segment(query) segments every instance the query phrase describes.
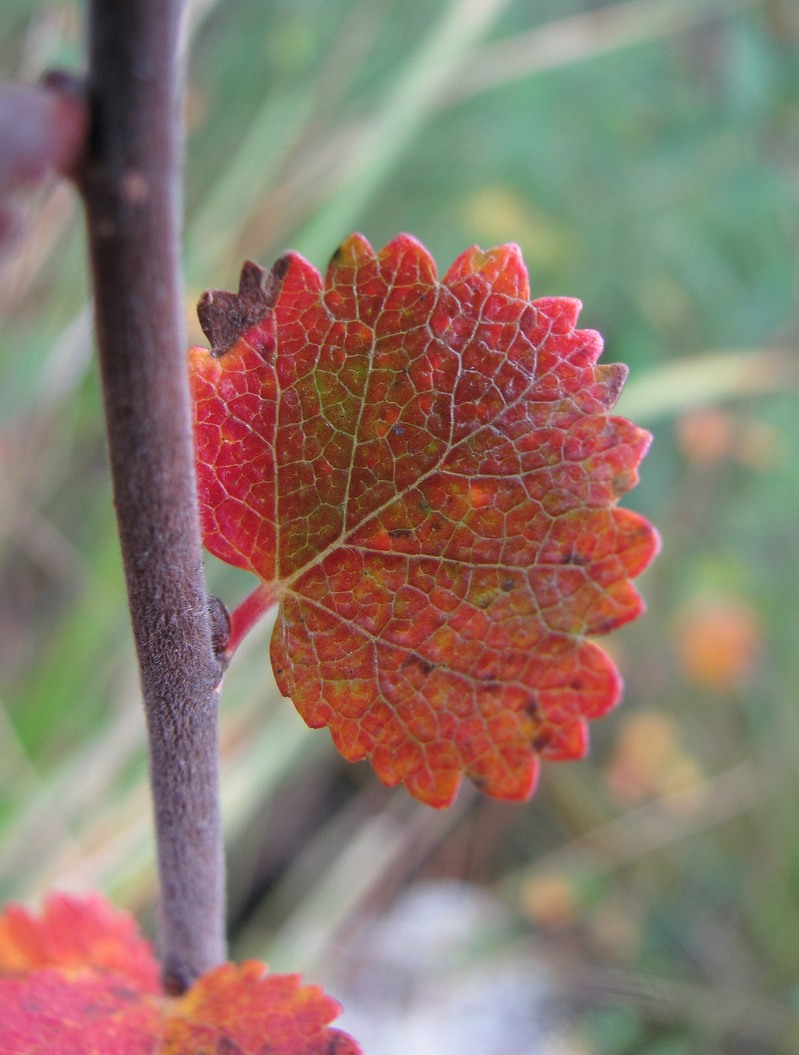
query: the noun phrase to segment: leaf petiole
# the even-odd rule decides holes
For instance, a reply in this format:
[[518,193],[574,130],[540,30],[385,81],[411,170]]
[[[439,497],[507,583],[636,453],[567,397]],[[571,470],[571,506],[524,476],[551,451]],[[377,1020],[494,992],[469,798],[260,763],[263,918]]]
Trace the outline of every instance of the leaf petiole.
[[225,665],[229,663],[244,638],[251,629],[266,613],[270,608],[277,604],[279,597],[278,586],[274,583],[263,582],[230,613],[230,635],[228,643],[220,658]]

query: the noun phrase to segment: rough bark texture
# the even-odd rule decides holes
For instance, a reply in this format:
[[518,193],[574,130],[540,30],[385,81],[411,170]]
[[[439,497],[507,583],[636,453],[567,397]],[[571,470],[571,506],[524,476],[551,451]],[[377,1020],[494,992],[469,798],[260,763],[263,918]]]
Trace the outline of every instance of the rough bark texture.
[[91,122],[88,156],[79,178],[86,205],[95,294],[95,309],[117,517],[148,725],[161,888],[160,948],[167,988],[180,992],[195,978],[224,958],[224,874],[218,787],[217,690],[222,671],[214,652],[202,569],[186,379],[179,261],[180,181],[182,161],[179,78],[176,51],[180,3],[176,0],[92,0],[89,9],[90,31],[88,88]]

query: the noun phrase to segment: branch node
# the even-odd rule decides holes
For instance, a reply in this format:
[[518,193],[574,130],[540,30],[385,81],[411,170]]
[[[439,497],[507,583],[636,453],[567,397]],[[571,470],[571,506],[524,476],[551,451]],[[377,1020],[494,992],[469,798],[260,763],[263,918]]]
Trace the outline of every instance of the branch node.
[[225,655],[231,636],[231,616],[225,604],[216,596],[208,596],[208,607],[214,653],[220,662],[223,672],[227,665],[228,661]]

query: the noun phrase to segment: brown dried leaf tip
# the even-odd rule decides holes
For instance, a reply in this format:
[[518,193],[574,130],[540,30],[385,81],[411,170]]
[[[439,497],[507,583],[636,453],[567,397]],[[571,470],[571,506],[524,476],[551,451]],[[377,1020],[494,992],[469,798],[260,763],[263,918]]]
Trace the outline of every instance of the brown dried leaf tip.
[[208,290],[203,293],[198,303],[198,316],[203,331],[211,344],[211,352],[216,358],[224,355],[248,329],[262,320],[274,306],[290,261],[289,255],[284,255],[278,259],[269,272],[253,261],[246,261],[242,267],[238,293],[220,290]]

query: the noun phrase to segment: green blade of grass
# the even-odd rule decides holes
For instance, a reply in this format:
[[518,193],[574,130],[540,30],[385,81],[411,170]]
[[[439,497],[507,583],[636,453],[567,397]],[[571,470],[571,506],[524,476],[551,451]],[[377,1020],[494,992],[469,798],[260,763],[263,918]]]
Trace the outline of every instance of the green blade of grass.
[[618,413],[645,424],[664,419],[689,410],[735,398],[742,398],[783,391],[795,386],[799,380],[799,360],[796,355],[782,349],[750,349],[733,351],[723,350],[710,352],[688,359],[683,359],[652,370],[640,377],[631,379],[626,385],[616,409]]

